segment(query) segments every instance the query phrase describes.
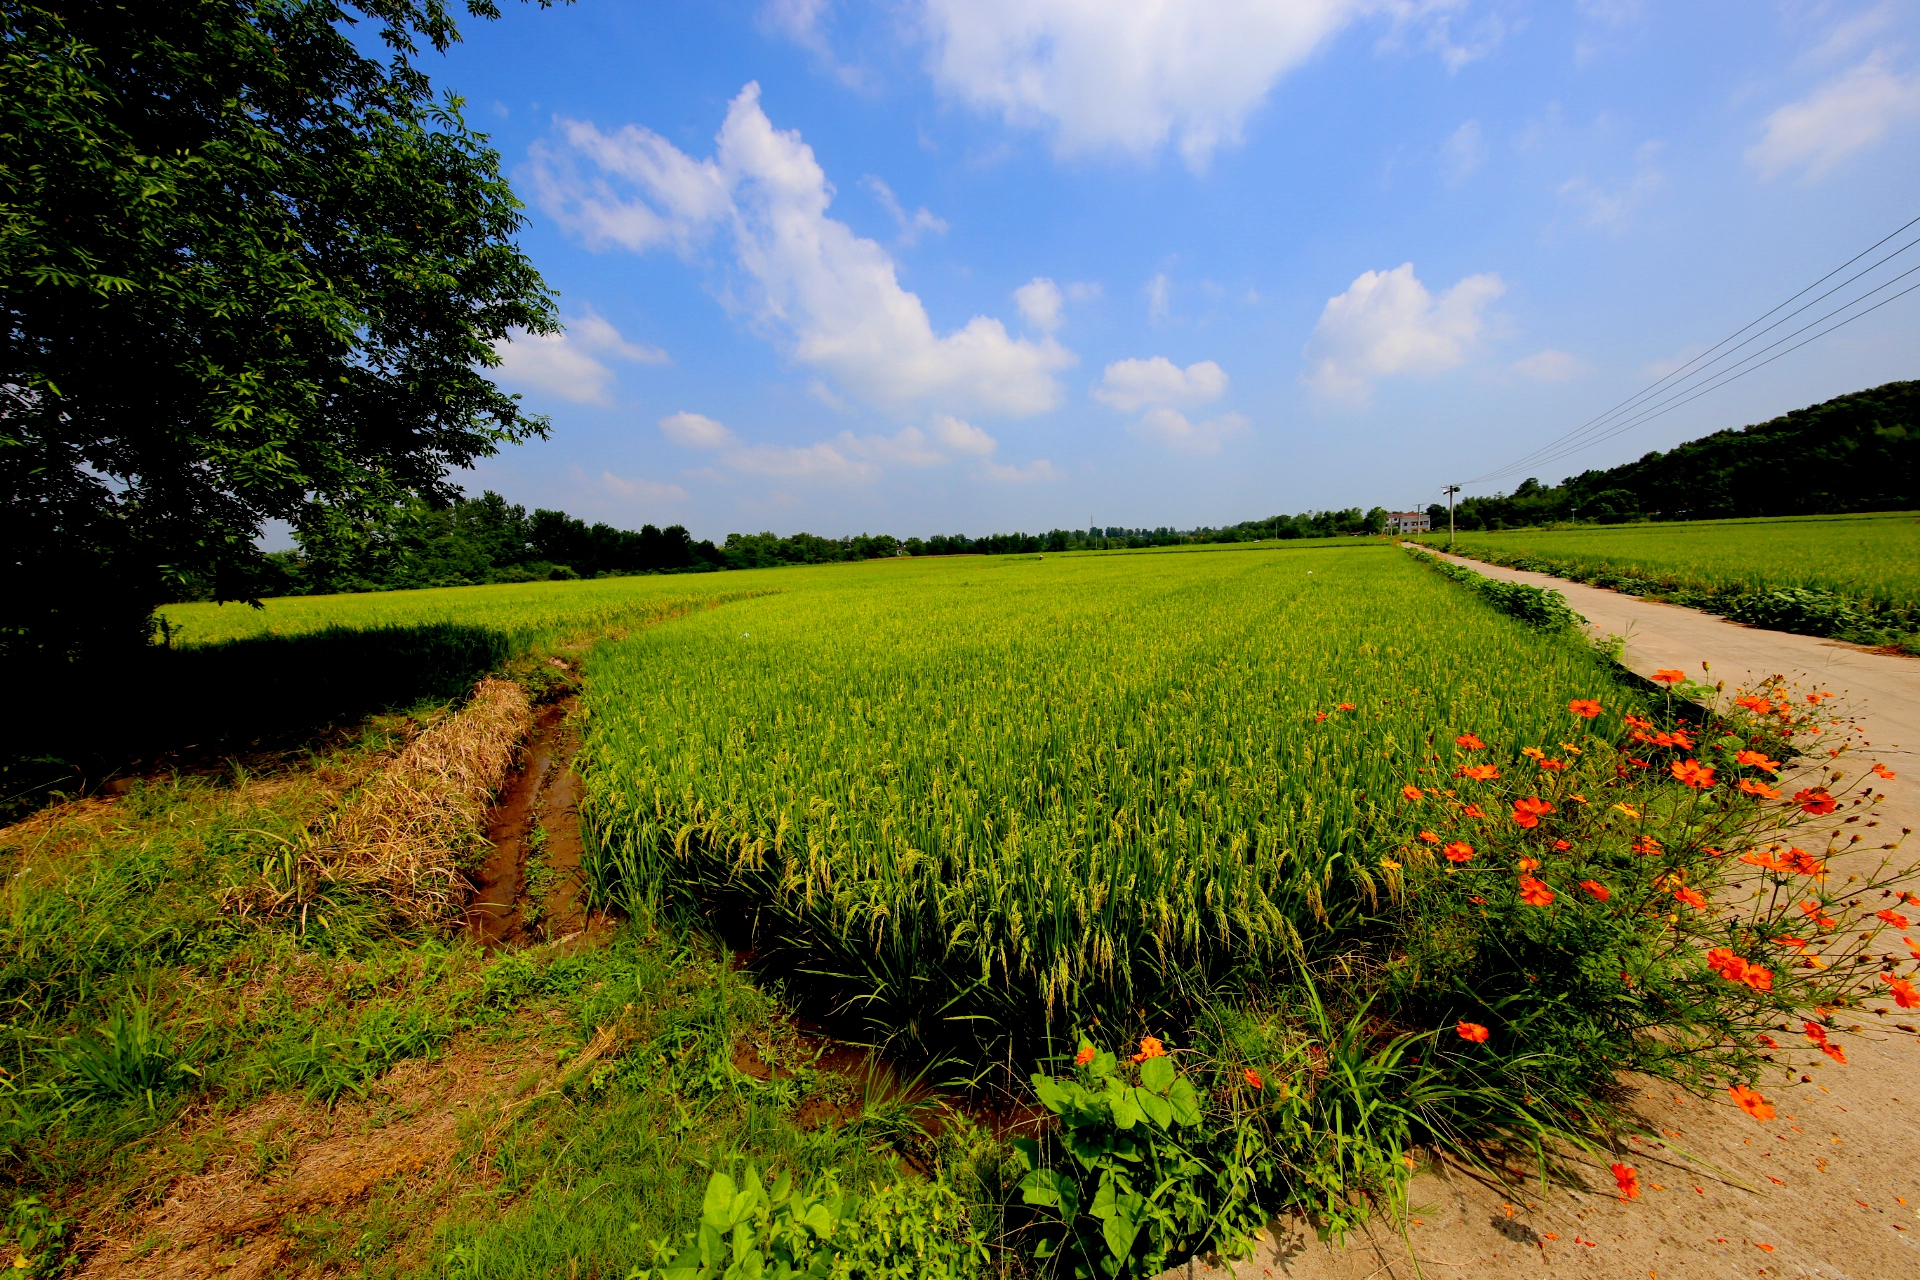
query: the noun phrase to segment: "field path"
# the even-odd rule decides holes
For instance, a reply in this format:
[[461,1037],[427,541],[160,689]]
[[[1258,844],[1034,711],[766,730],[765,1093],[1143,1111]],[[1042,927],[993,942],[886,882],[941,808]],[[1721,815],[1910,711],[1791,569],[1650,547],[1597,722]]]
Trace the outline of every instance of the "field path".
[[[1762,1126],[1727,1103],[1675,1097],[1671,1090],[1644,1090],[1639,1110],[1649,1125],[1701,1162],[1689,1165],[1650,1145],[1629,1142],[1621,1159],[1638,1167],[1644,1195],[1630,1204],[1617,1199],[1604,1164],[1582,1170],[1583,1188],[1494,1185],[1449,1162],[1424,1171],[1411,1184],[1414,1224],[1406,1241],[1385,1221],[1336,1248],[1322,1244],[1298,1225],[1235,1269],[1240,1280],[1384,1280],[1388,1278],[1589,1277],[1611,1280],[1718,1280],[1725,1277],[1818,1277],[1847,1280],[1920,1275],[1920,1036],[1869,1016],[1875,1025],[1843,1040],[1850,1065],[1805,1065],[1813,1084],[1767,1090],[1780,1115]],[[1840,692],[1873,744],[1869,760],[1883,760],[1900,775],[1886,786],[1880,829],[1920,828],[1920,658],[1882,655],[1836,641],[1744,627],[1707,614],[1552,577],[1446,556],[1488,576],[1561,591],[1599,634],[1626,637],[1625,665],[1641,674],[1676,667],[1698,678],[1702,660],[1729,688],[1778,673]],[[1165,1280],[1224,1280],[1228,1272],[1195,1262]],[[1920,858],[1920,844],[1909,844],[1906,856]],[[1437,643],[1445,628],[1432,619]]]

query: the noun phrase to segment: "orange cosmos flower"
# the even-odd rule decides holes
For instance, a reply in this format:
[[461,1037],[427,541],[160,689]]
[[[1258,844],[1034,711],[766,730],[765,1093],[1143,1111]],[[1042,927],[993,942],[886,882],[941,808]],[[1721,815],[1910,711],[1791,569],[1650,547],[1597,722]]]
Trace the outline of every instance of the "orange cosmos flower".
[[1652,722],[1630,713],[1623,717],[1624,721],[1631,727],[1644,730],[1649,730],[1653,728]]
[[1531,876],[1522,875],[1519,884],[1522,901],[1528,905],[1542,907],[1551,903],[1555,896],[1552,890],[1543,882]]
[[1460,776],[1479,781],[1487,781],[1499,777],[1499,771],[1496,766],[1489,764],[1463,767],[1455,772],[1455,776]]
[[1792,871],[1797,874],[1811,876],[1825,876],[1827,868],[1822,860],[1806,851],[1796,847],[1789,850],[1785,858]]
[[1556,839],[1553,843],[1552,847],[1557,851],[1569,851],[1572,847],[1572,843],[1564,839]]
[[1729,1091],[1733,1099],[1739,1107],[1757,1120],[1764,1122],[1772,1120],[1775,1115],[1775,1109],[1757,1091],[1746,1085],[1733,1085]]
[[1537,797],[1528,797],[1513,802],[1512,820],[1521,827],[1530,829],[1538,825],[1540,816],[1553,812],[1553,805]]
[[1316,723],[1323,722],[1328,718],[1328,713],[1322,712],[1316,712],[1315,717]]
[[1714,785],[1715,771],[1712,766],[1704,765],[1696,759],[1671,763],[1670,770],[1674,778],[1695,789],[1708,789]]
[[1076,1066],[1086,1066],[1095,1058],[1095,1048],[1090,1044],[1082,1044],[1073,1061]]
[[1821,1046],[1821,1051],[1841,1065],[1847,1065],[1847,1060],[1843,1048],[1835,1043],[1826,1043]]
[[1592,879],[1579,881],[1579,886],[1597,900],[1603,902],[1607,901],[1610,897],[1610,891],[1607,887]]
[[1830,929],[1835,927],[1835,920],[1823,914],[1824,909],[1821,903],[1815,900],[1809,900],[1800,904],[1799,909],[1821,929]]
[[1401,789],[1405,798],[1411,801],[1417,801],[1423,798],[1423,793],[1420,788],[1411,784],[1407,784]]
[[1916,960],[1920,960],[1920,943],[1916,943],[1912,938],[1903,938],[1903,940],[1909,948],[1912,955]]
[[1911,926],[1907,917],[1899,912],[1884,909],[1876,912],[1876,917],[1885,923],[1902,930]]
[[1486,814],[1477,804],[1469,803],[1463,807],[1462,811],[1463,815],[1470,818],[1479,819],[1485,818]]
[[1252,1068],[1248,1068],[1243,1071],[1243,1077],[1247,1084],[1256,1090],[1262,1090],[1264,1086],[1264,1081],[1258,1072]]
[[1651,836],[1640,836],[1630,846],[1631,852],[1644,855],[1656,855],[1662,853],[1663,849],[1658,840]]
[[1541,864],[1538,859],[1527,857],[1522,857],[1518,863],[1518,869],[1523,872],[1531,871],[1537,869]]
[[1567,766],[1564,760],[1550,759],[1542,759],[1537,762],[1539,767],[1549,771],[1556,772],[1564,770]]
[[1828,1033],[1820,1024],[1810,1021],[1803,1021],[1803,1030],[1806,1037],[1816,1045],[1825,1045],[1828,1041]]
[[1685,678],[1684,671],[1673,669],[1661,669],[1653,673],[1651,680],[1658,683],[1670,686],[1682,682]]
[[1611,1164],[1611,1170],[1615,1177],[1621,1200],[1628,1201],[1639,1198],[1641,1194],[1637,1178],[1637,1171],[1631,1166],[1621,1163]]
[[1166,1051],[1161,1041],[1157,1038],[1150,1036],[1142,1037],[1139,1052],[1132,1056],[1132,1061],[1139,1063],[1148,1059],[1166,1056]]
[[1589,699],[1574,699],[1568,703],[1568,709],[1571,713],[1583,718],[1590,719],[1597,717],[1602,711],[1601,704],[1597,701]]
[[1783,873],[1789,871],[1790,867],[1772,854],[1755,851],[1740,856],[1738,861],[1748,864]]
[[1768,714],[1773,710],[1772,703],[1767,699],[1756,696],[1746,696],[1736,699],[1736,704],[1760,715]]
[[1759,768],[1766,771],[1778,773],[1780,766],[1778,762],[1769,758],[1759,751],[1743,749],[1736,754],[1736,763],[1745,766]]
[[1882,980],[1890,985],[1890,993],[1900,1008],[1909,1009],[1920,1006],[1920,990],[1916,990],[1910,979],[1898,978],[1888,973],[1882,973]]
[[1457,736],[1455,740],[1456,745],[1467,750],[1477,750],[1484,749],[1486,744],[1473,733],[1469,732]]
[[1705,909],[1708,905],[1707,900],[1698,890],[1691,887],[1683,886],[1675,890],[1674,896],[1676,900],[1696,909]]
[[1445,856],[1450,862],[1461,863],[1471,860],[1475,852],[1467,842],[1455,841],[1446,845],[1443,851]]
[[1463,1039],[1473,1043],[1484,1043],[1488,1040],[1490,1033],[1486,1026],[1465,1020],[1460,1020],[1457,1025],[1457,1033]]
[[1429,844],[1437,844],[1442,843],[1439,835],[1430,830],[1422,830],[1417,837],[1422,841]]
[[1811,816],[1824,816],[1833,812],[1837,807],[1837,802],[1825,788],[1809,788],[1797,791],[1793,797],[1793,802],[1801,807],[1803,811]]
[[1898,776],[1894,771],[1890,770],[1882,763],[1877,763],[1872,766],[1871,772],[1885,779],[1891,780]]
[[1356,709],[1355,704],[1343,702],[1337,705],[1336,710],[1341,711],[1351,711]]
[[1737,782],[1737,790],[1761,799],[1777,799],[1781,796],[1779,791],[1755,780],[1744,779]]
[[1537,761],[1545,758],[1545,754],[1543,750],[1537,747],[1530,746],[1522,748],[1522,754],[1527,757]]

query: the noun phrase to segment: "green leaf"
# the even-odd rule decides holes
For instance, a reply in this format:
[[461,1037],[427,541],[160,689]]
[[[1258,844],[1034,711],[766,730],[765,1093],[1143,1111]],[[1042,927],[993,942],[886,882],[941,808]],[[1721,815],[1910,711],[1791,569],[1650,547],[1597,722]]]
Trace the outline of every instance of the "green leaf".
[[1039,1145],[1035,1140],[1028,1138],[1015,1138],[1010,1142],[1022,1169],[1031,1171],[1041,1167]]
[[1051,1077],[1035,1073],[1033,1080],[1036,1092],[1043,1104],[1057,1114],[1063,1113],[1072,1103],[1074,1099],[1072,1087]]
[[724,1231],[732,1227],[731,1207],[736,1195],[736,1187],[730,1176],[722,1172],[715,1172],[710,1178],[704,1195],[702,1221],[720,1231]]
[[1114,1259],[1124,1259],[1130,1257],[1141,1225],[1125,1214],[1117,1212],[1105,1220],[1102,1227],[1102,1236]]
[[1190,1081],[1183,1077],[1176,1081],[1169,1094],[1174,1119],[1178,1124],[1190,1126],[1199,1124],[1201,1120],[1201,1111],[1196,1093]]
[[1110,1101],[1114,1127],[1123,1131],[1129,1129],[1144,1119],[1143,1113],[1134,1099],[1134,1090],[1126,1090]]
[[1163,1056],[1146,1059],[1142,1064],[1140,1070],[1142,1087],[1164,1095],[1172,1084],[1176,1075],[1172,1062],[1169,1058]]
[[1163,1129],[1168,1127],[1173,1119],[1173,1109],[1167,1099],[1144,1088],[1138,1088],[1133,1093],[1134,1101],[1151,1121]]

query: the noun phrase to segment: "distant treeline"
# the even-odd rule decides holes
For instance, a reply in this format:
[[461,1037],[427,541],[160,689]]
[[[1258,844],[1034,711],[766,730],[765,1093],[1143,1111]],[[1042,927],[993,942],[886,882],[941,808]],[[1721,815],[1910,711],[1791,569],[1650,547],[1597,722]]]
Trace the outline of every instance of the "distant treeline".
[[[681,525],[622,530],[605,523],[588,524],[559,510],[527,510],[490,491],[438,509],[418,503],[395,509],[378,528],[357,530],[352,538],[307,537],[299,550],[270,553],[267,573],[254,585],[257,597],[370,591],[654,573],[679,573],[833,563],[905,556],[1030,553],[1160,547],[1194,542],[1325,536],[1377,531],[1383,509],[1364,515],[1358,510],[1276,517],[1223,529],[1105,527],[987,535],[943,534],[903,539],[884,534],[831,538],[810,534],[730,534],[722,545],[696,539]],[[189,587],[184,596],[205,598],[210,592]]]
[[[1853,393],[1759,424],[1721,431],[1607,470],[1589,470],[1550,488],[1529,477],[1510,494],[1463,499],[1454,512],[1458,528],[1493,529],[1579,520],[1615,523],[1644,519],[1676,520],[1817,514],[1920,508],[1920,381],[1903,381]],[[1447,508],[1438,502],[1427,508],[1436,529],[1445,527]]]
[[[347,592],[652,573],[680,573],[855,561],[902,556],[1028,553],[1147,548],[1183,544],[1354,536],[1384,532],[1388,513],[1383,507],[1315,511],[1197,529],[1106,527],[970,537],[960,533],[901,539],[885,534],[831,538],[808,534],[729,534],[723,544],[694,539],[682,525],[624,530],[545,509],[527,510],[491,492],[435,509],[421,502],[394,509],[379,527],[342,538],[308,537],[299,551],[273,553],[257,596]],[[1907,380],[1848,395],[1755,426],[1723,431],[1609,470],[1590,470],[1550,488],[1530,477],[1508,495],[1465,498],[1454,513],[1461,529],[1502,528],[1576,520],[1694,519],[1920,508],[1920,382]],[[1436,529],[1445,528],[1448,509],[1437,503],[1427,508]]]

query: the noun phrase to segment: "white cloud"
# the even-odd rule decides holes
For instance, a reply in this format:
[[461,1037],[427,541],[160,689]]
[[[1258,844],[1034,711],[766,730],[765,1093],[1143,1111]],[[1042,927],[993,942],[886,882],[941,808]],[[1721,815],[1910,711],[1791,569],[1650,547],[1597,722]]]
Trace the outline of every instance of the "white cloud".
[[1766,120],[1764,137],[1747,151],[1746,158],[1768,180],[1791,168],[1802,168],[1807,179],[1819,178],[1849,155],[1878,143],[1895,129],[1920,117],[1920,75],[1902,78],[1889,64],[1888,52],[1881,48],[1858,65],[1799,100],[1776,109]]
[[[1000,114],[1011,126],[1046,128],[1061,154],[1115,149],[1146,155],[1171,139],[1191,168],[1204,169],[1215,149],[1238,143],[1246,120],[1280,78],[1306,61],[1360,15],[1378,12],[1404,23],[1459,8],[1458,0],[1131,0],[920,0],[922,24],[932,46],[931,70],[939,86],[977,109]],[[1450,59],[1456,56],[1442,26],[1437,29]]]
[[502,380],[548,392],[577,403],[612,404],[611,389],[615,375],[596,355],[648,364],[669,364],[669,358],[663,350],[627,342],[611,323],[588,307],[580,316],[564,317],[565,333],[547,335],[535,334],[516,328],[492,344],[501,361],[493,374]]
[[938,452],[920,429],[909,426],[891,437],[876,435],[860,437],[849,431],[843,431],[836,438],[834,444],[841,453],[877,462],[916,467],[938,466],[948,460]]
[[1449,182],[1456,185],[1461,182],[1484,162],[1487,153],[1478,119],[1470,119],[1461,125],[1442,146],[1440,154]]
[[700,414],[683,411],[661,418],[658,425],[671,442],[682,447],[698,449],[713,449],[722,448],[736,443],[736,437],[727,427],[715,420]]
[[1063,320],[1064,294],[1051,278],[1037,277],[1016,289],[1013,295],[1022,314],[1031,326],[1049,333],[1059,328]]
[[989,457],[997,448],[997,440],[981,429],[960,419],[945,415],[935,416],[932,424],[935,437],[941,445],[956,452],[978,457]]
[[1581,219],[1589,225],[1617,231],[1624,227],[1630,215],[1663,184],[1663,176],[1653,163],[1665,145],[1657,140],[1648,140],[1635,149],[1635,171],[1625,184],[1611,188],[1595,184],[1582,174],[1568,180],[1557,190],[1560,197],[1580,211]]
[[1592,364],[1570,353],[1552,348],[1547,348],[1514,362],[1510,367],[1511,372],[1537,381],[1548,382],[1568,381],[1583,376],[1592,371]]
[[[559,119],[555,121],[556,140],[537,140],[529,147],[534,198],[560,225],[597,251],[617,246],[639,253],[666,244],[685,254],[731,209],[730,182],[714,161],[694,161],[657,134],[634,124],[605,135],[589,122]],[[624,198],[620,188],[644,190],[645,201]]]
[[690,496],[686,490],[677,484],[657,482],[639,478],[625,479],[603,469],[601,478],[603,486],[610,492],[619,497],[649,501],[678,501],[685,500]]
[[1132,412],[1148,405],[1195,406],[1217,399],[1226,389],[1228,377],[1219,365],[1212,361],[1197,362],[1181,369],[1162,355],[1147,359],[1128,359],[1108,364],[1101,382],[1092,392],[1095,398],[1123,412]]
[[1640,371],[1642,376],[1660,381],[1689,365],[1703,353],[1704,349],[1698,344],[1690,344],[1673,356],[1653,359],[1643,364]]
[[1149,305],[1149,316],[1151,321],[1157,324],[1165,320],[1169,313],[1171,281],[1165,272],[1156,274],[1148,283],[1146,289]]
[[842,62],[836,57],[824,30],[826,16],[832,7],[831,0],[767,0],[759,16],[759,24],[764,31],[787,37],[816,56],[827,69],[846,86],[858,90],[877,88],[874,78],[857,66]]
[[873,174],[862,177],[862,185],[870,190],[895,220],[899,227],[898,243],[912,247],[923,231],[930,231],[937,235],[944,235],[949,229],[947,222],[933,214],[924,205],[910,214],[904,210],[890,186]]
[[981,469],[980,474],[983,478],[1000,483],[1029,483],[1058,480],[1062,474],[1047,459],[1040,459],[1022,466],[987,462]]
[[759,105],[759,85],[748,84],[730,105],[712,160],[694,161],[648,130],[630,125],[609,135],[584,122],[559,121],[556,142],[534,150],[536,199],[590,246],[620,245],[638,251],[666,244],[686,250],[720,226],[729,232],[738,278],[725,295],[780,339],[792,358],[818,370],[854,396],[889,407],[930,400],[949,411],[967,409],[1026,416],[1055,407],[1061,395],[1054,374],[1077,360],[1050,336],[1037,340],[1011,338],[1000,320],[978,315],[956,331],[936,335],[920,298],[899,286],[894,262],[882,247],[825,214],[834,193],[811,150],[795,131],[776,131]]
[[1226,440],[1246,433],[1249,429],[1247,419],[1236,413],[1227,413],[1215,419],[1195,423],[1173,408],[1156,405],[1127,429],[1138,437],[1159,443],[1179,452],[1200,455],[1217,454]]
[[1463,363],[1484,332],[1486,308],[1504,293],[1505,286],[1496,273],[1468,276],[1436,299],[1416,277],[1410,262],[1390,271],[1366,271],[1343,293],[1328,300],[1305,351],[1311,365],[1306,380],[1324,396],[1364,404],[1375,380],[1386,375],[1440,373]]
[[722,464],[736,470],[774,478],[820,481],[831,484],[865,483],[878,479],[882,473],[880,467],[871,462],[850,459],[831,444],[817,443],[809,446],[783,446],[763,444],[731,450],[721,456]]
[[1098,300],[1103,294],[1103,288],[1099,282],[1070,282],[1065,288],[1066,298],[1071,301],[1080,302]]

